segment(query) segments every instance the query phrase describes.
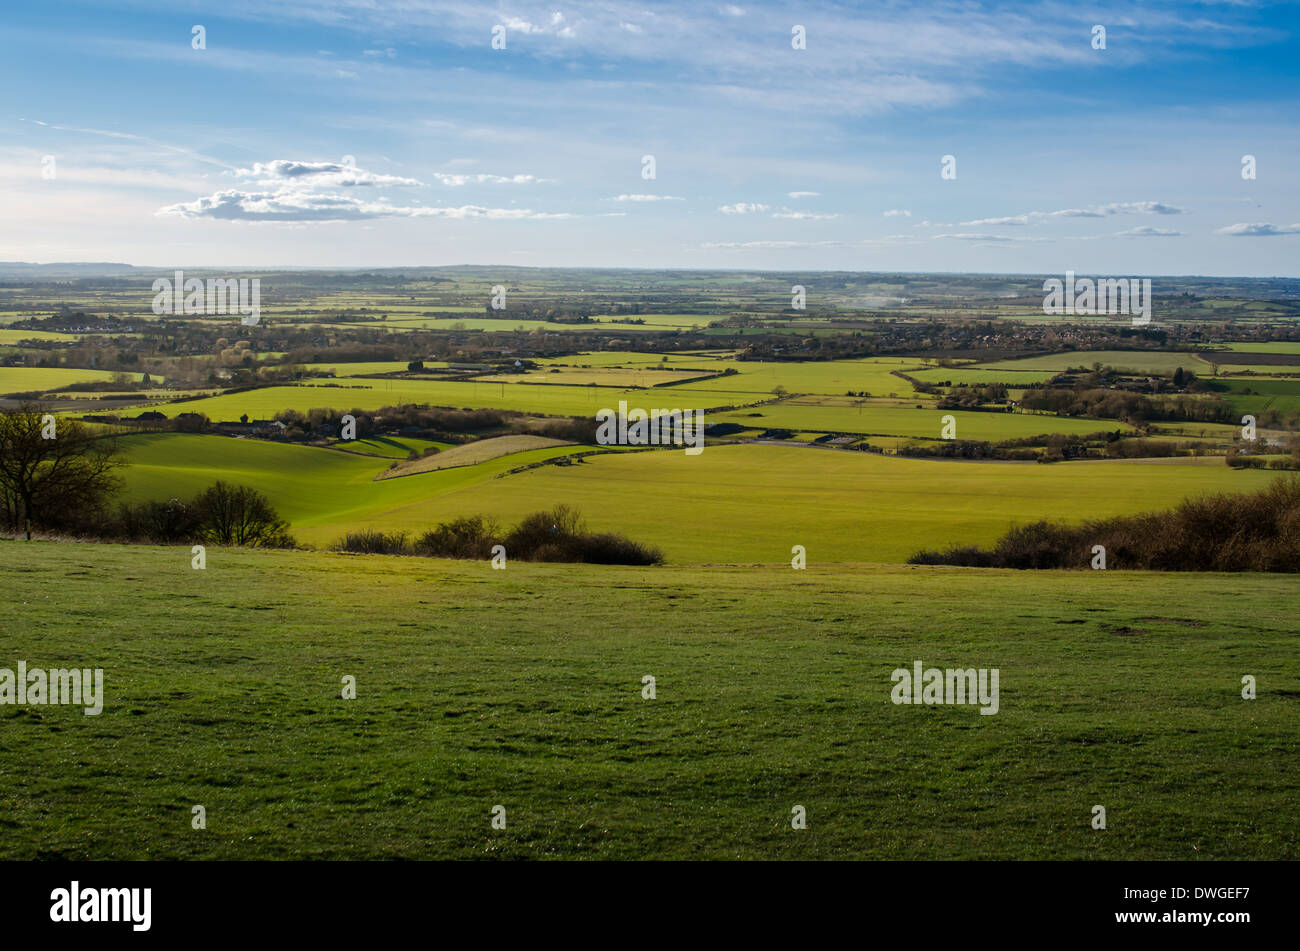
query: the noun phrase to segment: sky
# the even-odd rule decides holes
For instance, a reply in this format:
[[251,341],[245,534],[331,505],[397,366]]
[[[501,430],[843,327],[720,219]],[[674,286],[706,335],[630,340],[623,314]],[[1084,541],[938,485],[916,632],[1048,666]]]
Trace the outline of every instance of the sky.
[[0,261],[113,261],[143,266],[362,267],[490,265],[1151,275],[1300,276],[1300,4],[1259,2],[955,3],[470,2],[427,0],[252,0],[47,3],[4,6],[0,20]]

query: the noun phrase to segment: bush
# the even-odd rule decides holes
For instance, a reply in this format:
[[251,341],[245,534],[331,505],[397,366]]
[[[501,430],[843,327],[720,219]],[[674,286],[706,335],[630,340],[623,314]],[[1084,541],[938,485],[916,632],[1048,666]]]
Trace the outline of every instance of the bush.
[[1300,572],[1300,477],[1277,479],[1262,491],[1251,494],[1220,494],[1185,500],[1169,511],[1091,521],[1079,526],[1068,526],[1044,521],[1010,529],[991,550],[959,546],[942,552],[922,551],[909,558],[909,563],[1027,569],[1090,568],[1095,545],[1105,546],[1108,568],[1148,570]]
[[112,536],[134,541],[145,541],[156,544],[175,544],[192,542],[199,537],[200,531],[199,513],[193,504],[173,498],[165,502],[151,501],[135,506],[123,504],[106,527],[106,533]]
[[373,554],[401,555],[410,553],[407,543],[406,533],[396,533],[386,534],[380,531],[362,531],[350,533],[336,546],[337,550],[355,553]]
[[433,530],[425,533],[415,543],[415,553],[423,556],[475,559],[490,558],[492,546],[499,543],[500,531],[494,522],[483,516],[476,515],[458,518],[449,522],[441,523]]
[[342,550],[366,553],[391,554],[412,553],[423,556],[482,560],[491,558],[496,545],[504,546],[508,558],[525,561],[572,562],[599,564],[653,565],[662,563],[663,557],[659,549],[633,541],[618,533],[589,533],[579,513],[566,505],[528,515],[509,533],[503,533],[495,521],[482,515],[466,516],[442,523],[422,535],[408,548],[404,534],[387,536],[379,532],[350,533],[337,547]]
[[292,547],[295,543],[288,531],[288,523],[277,515],[263,495],[250,487],[230,485],[219,480],[198,496],[193,503],[198,515],[199,539],[214,544],[253,547]]

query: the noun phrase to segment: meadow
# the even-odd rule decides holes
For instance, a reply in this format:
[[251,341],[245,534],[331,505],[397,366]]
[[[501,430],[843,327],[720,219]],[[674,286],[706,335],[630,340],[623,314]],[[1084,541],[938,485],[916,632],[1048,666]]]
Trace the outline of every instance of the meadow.
[[632,406],[698,408],[745,404],[759,397],[747,394],[721,394],[697,389],[694,385],[650,389],[495,382],[349,378],[345,383],[309,382],[296,386],[275,386],[182,402],[161,404],[149,407],[170,417],[186,412],[203,413],[214,421],[233,421],[245,414],[254,419],[270,418],[282,410],[292,409],[305,413],[312,409],[371,410],[402,404],[426,404],[445,407],[493,409],[549,415],[592,416],[601,408],[616,407],[620,399],[627,399]]
[[[191,569],[189,548],[0,541],[0,566],[16,607],[0,619],[3,652],[38,667],[103,667],[104,712],[88,718],[79,707],[0,707],[0,859],[957,859],[1246,860],[1295,858],[1300,845],[1295,738],[1300,662],[1289,577],[1016,572],[869,566],[629,568],[511,563],[501,572],[484,563],[301,552],[209,549],[205,571]],[[999,713],[981,717],[976,707],[893,705],[891,671],[919,660],[927,665],[1000,669]],[[1258,678],[1258,700],[1240,698],[1244,674]],[[1094,804],[1106,806],[1107,830],[1090,828]],[[793,806],[807,809],[807,830],[790,829]],[[490,828],[493,806],[505,806],[507,828]],[[205,807],[207,829],[192,829],[192,806]],[[356,699],[341,699],[343,677],[355,677]],[[655,677],[655,699],[642,699],[643,677]]]
[[920,409],[916,403],[908,405],[885,405],[875,401],[856,401],[850,398],[800,397],[746,409],[708,415],[709,422],[728,422],[756,427],[910,437],[936,440],[941,437],[943,417],[950,415],[956,420],[955,438],[959,440],[1000,441],[1053,433],[1080,434],[1108,431],[1132,431],[1130,426],[1112,420],[1062,417],[1042,414],[940,410],[931,405]]
[[1162,508],[1186,496],[1219,491],[1250,491],[1273,478],[1261,470],[1231,470],[1219,459],[1074,462],[1049,465],[916,459],[826,449],[755,445],[710,445],[697,457],[678,450],[602,453],[568,466],[546,466],[497,478],[519,466],[574,453],[574,446],[529,450],[467,466],[375,482],[391,461],[332,450],[214,436],[155,434],[126,437],[122,443],[132,464],[123,472],[128,497],[137,500],[189,497],[217,479],[250,485],[267,495],[302,543],[325,548],[357,529],[418,532],[462,514],[488,514],[506,523],[562,502],[581,510],[596,531],[616,531],[661,548],[671,563],[789,562],[792,545],[804,544],[811,562],[901,562],[919,549],[991,542],[1012,525],[1044,517],[1069,521]]
[[977,364],[974,369],[1019,370],[1045,370],[1061,372],[1072,367],[1085,367],[1090,369],[1096,364],[1113,367],[1118,370],[1139,373],[1171,375],[1180,367],[1206,377],[1211,376],[1213,369],[1209,362],[1196,354],[1155,351],[1082,350]]
[[[119,375],[115,372],[86,369],[54,368],[0,367],[0,394],[15,392],[52,391],[75,383],[107,382]],[[142,378],[142,373],[128,373],[124,375],[138,383]]]

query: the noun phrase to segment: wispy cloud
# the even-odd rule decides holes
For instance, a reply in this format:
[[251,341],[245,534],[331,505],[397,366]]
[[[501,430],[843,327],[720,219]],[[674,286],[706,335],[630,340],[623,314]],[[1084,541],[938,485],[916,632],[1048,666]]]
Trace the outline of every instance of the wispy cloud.
[[1176,237],[1183,236],[1181,232],[1173,230],[1156,228],[1151,226],[1141,226],[1115,233],[1117,237]]
[[1300,234],[1300,224],[1294,224],[1286,226],[1276,225],[1269,223],[1238,223],[1217,229],[1215,233],[1232,236],[1278,236],[1296,234]]

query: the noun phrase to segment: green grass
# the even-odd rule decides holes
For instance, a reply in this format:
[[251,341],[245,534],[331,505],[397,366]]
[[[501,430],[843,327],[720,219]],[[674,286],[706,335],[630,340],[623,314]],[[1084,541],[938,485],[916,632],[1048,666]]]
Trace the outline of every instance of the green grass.
[[956,421],[956,438],[960,440],[999,441],[1052,433],[1079,434],[1116,430],[1129,431],[1131,427],[1113,420],[1061,417],[1040,414],[938,410],[932,404],[917,410],[914,404],[901,406],[867,402],[860,407],[850,398],[805,397],[707,416],[708,422],[732,422],[750,427],[781,428],[937,439],[941,437],[943,416],[952,415]]
[[[0,564],[16,607],[0,620],[7,666],[104,668],[106,704],[97,718],[72,707],[0,706],[0,859],[599,859],[1288,859],[1300,849],[1295,732],[1300,663],[1289,577],[1038,573],[871,567],[643,569],[511,563],[503,572],[475,562],[209,549],[206,571],[191,570],[189,549],[0,541]],[[999,668],[1000,713],[981,717],[975,707],[892,705],[891,670],[918,660],[930,665]],[[1240,699],[1242,675],[1258,677],[1259,699]],[[1090,829],[1092,805],[1106,805],[1108,830]],[[790,830],[793,805],[807,808],[808,830]],[[507,807],[507,829],[489,828],[493,805]],[[190,828],[194,804],[207,810],[207,831]],[[656,676],[657,699],[641,699],[642,676]],[[356,677],[356,700],[339,698],[344,675]]]
[[1225,345],[1228,350],[1236,352],[1284,354],[1300,354],[1300,341],[1274,341],[1272,342],[1239,342],[1229,343]]
[[832,361],[800,363],[746,361],[724,363],[721,367],[735,369],[739,373],[692,385],[693,389],[704,391],[722,391],[766,395],[778,386],[783,386],[789,393],[839,395],[849,392],[867,392],[876,397],[896,393],[900,396],[909,396],[914,392],[911,383],[891,374],[895,370],[907,372],[922,365],[921,361],[890,358],[869,358],[860,360]]
[[[301,369],[313,372],[333,372],[336,378],[350,377],[368,374],[381,374],[397,372],[406,372],[409,365],[407,361],[371,361],[369,362],[343,363],[338,362],[332,363],[327,362],[302,364]],[[425,368],[445,367],[446,363],[434,361],[424,361]]]
[[[108,371],[84,369],[55,368],[0,367],[0,394],[15,392],[44,391],[51,391],[77,383],[111,381],[118,373]],[[131,379],[138,382],[143,378],[141,373],[128,373]]]
[[[1220,381],[1229,386],[1229,392],[1224,395],[1237,413],[1261,414],[1265,409],[1274,409],[1285,416],[1300,413],[1300,378],[1283,380],[1273,379],[1250,378],[1246,379]],[[1245,394],[1246,389],[1253,392],[1249,395]]]
[[903,561],[917,550],[955,543],[990,544],[1012,524],[1046,517],[1070,521],[1165,508],[1181,497],[1214,491],[1250,491],[1275,477],[1263,471],[1228,469],[1220,459],[1081,462],[1046,465],[910,459],[832,450],[773,446],[710,446],[693,458],[678,450],[603,453],[567,467],[547,466],[497,479],[508,469],[574,452],[571,446],[522,452],[470,466],[375,482],[389,461],[323,449],[213,436],[157,434],[124,439],[133,465],[124,472],[129,496],[136,500],[191,496],[217,479],[252,485],[267,495],[302,541],[321,548],[358,529],[417,532],[460,514],[491,514],[504,523],[563,502],[579,508],[596,531],[617,531],[659,546],[672,563],[788,562],[792,545],[804,544],[812,561]]
[[1195,354],[1157,351],[1121,351],[1100,350],[1096,351],[1075,351],[979,364],[975,369],[1022,370],[1044,370],[1063,371],[1071,367],[1086,367],[1090,369],[1096,363],[1135,373],[1172,375],[1179,366],[1192,371],[1201,376],[1210,376],[1212,372],[1211,364]]
[[569,385],[540,385],[519,383],[349,379],[345,385],[276,386],[196,400],[149,407],[170,416],[185,412],[205,413],[214,421],[238,420],[245,413],[251,418],[269,418],[285,408],[307,413],[310,409],[373,410],[386,406],[411,403],[460,408],[483,408],[549,415],[593,417],[600,408],[617,408],[619,399],[628,399],[630,406],[681,408],[702,408],[749,403],[758,398],[754,395],[717,393],[686,386],[655,389],[625,389]]
[[983,385],[991,383],[1003,383],[1009,386],[1024,387],[1047,381],[1055,375],[1055,371],[1038,369],[1011,369],[1009,364],[1004,363],[997,369],[940,368],[915,371],[909,371],[909,375],[926,382],[940,384],[946,381],[956,385]]

